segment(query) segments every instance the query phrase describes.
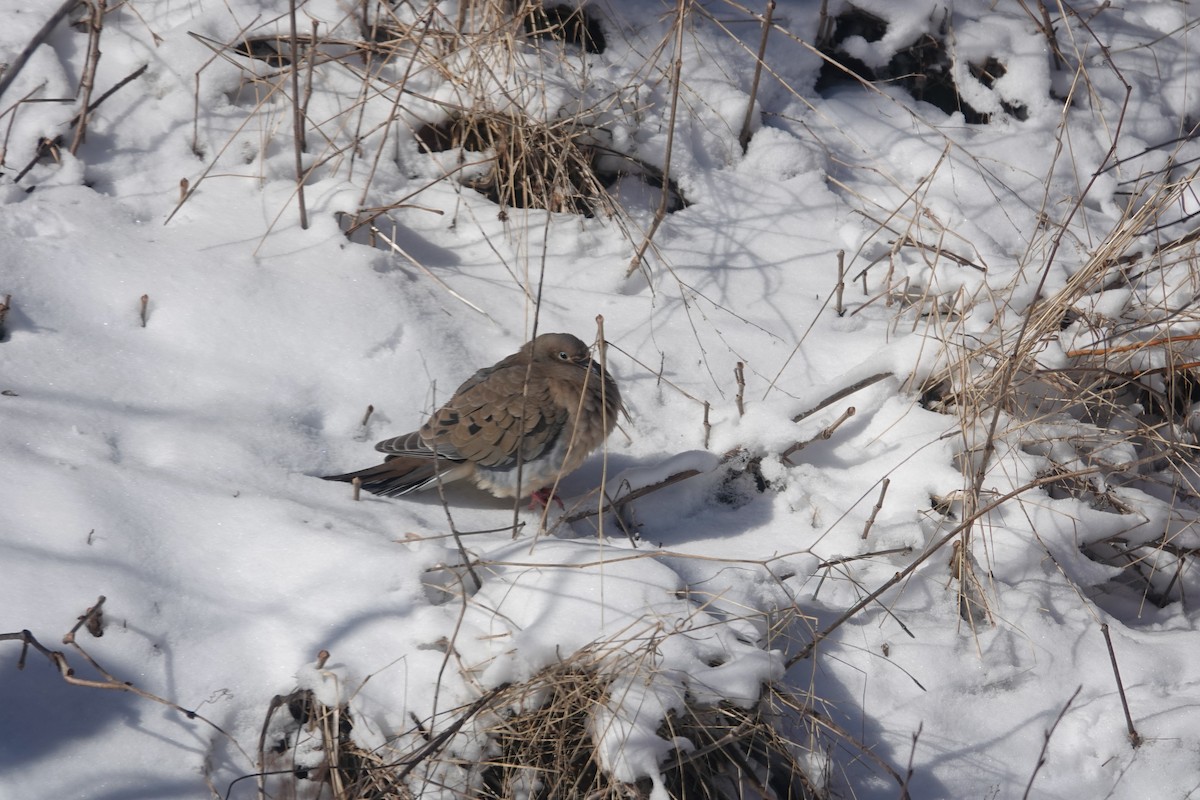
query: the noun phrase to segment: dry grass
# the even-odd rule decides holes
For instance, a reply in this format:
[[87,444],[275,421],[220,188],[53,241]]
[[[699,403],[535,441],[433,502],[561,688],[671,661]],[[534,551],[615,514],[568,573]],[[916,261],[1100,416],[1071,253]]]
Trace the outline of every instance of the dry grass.
[[[492,689],[470,707],[447,713],[436,737],[423,722],[385,746],[368,751],[355,743],[351,734],[354,724],[348,709],[326,707],[307,689],[273,701],[263,727],[266,777],[260,791],[268,797],[328,797],[334,800],[402,800],[414,796],[410,781],[422,786],[451,777],[470,788],[451,791],[452,796],[482,800],[512,798],[622,800],[649,797],[652,783],[647,778],[631,784],[618,781],[606,764],[600,740],[612,732],[615,681],[645,667],[645,654],[587,648],[521,682]],[[730,800],[752,797],[804,800],[830,797],[828,789],[809,776],[825,742],[831,738],[867,750],[811,709],[807,697],[794,695],[778,687],[764,687],[763,699],[750,709],[730,705],[704,706],[684,697],[681,712],[663,721],[659,736],[681,745],[662,767],[661,780],[673,797]],[[460,732],[489,742],[487,757],[469,764],[454,754],[453,739]],[[405,751],[400,742],[421,742]]]
[[[214,151],[202,141],[197,121],[193,149],[210,160],[205,173],[187,188],[181,206],[236,152],[265,152],[272,140],[286,134],[280,121],[286,105],[300,110],[299,140],[305,153],[296,196],[312,180],[334,176],[353,179],[363,187],[360,208],[346,209],[348,233],[373,225],[386,230],[397,221],[384,218],[401,209],[420,208],[420,194],[447,180],[473,190],[495,203],[502,220],[513,209],[534,209],[611,218],[632,242],[639,233],[609,190],[620,178],[634,176],[663,191],[671,211],[685,205],[678,188],[660,169],[613,145],[613,126],[636,124],[638,87],[617,87],[593,97],[581,55],[605,48],[605,22],[595,11],[530,1],[478,0],[461,4],[456,18],[446,18],[438,7],[394,6],[383,2],[363,3],[332,28],[298,32],[294,40],[275,30],[279,24],[272,19],[226,43],[196,37],[213,50],[215,58],[240,69],[243,83],[232,99],[250,109],[241,127]],[[430,174],[428,182],[398,200],[373,204],[375,182],[386,171]],[[317,110],[312,101],[314,85],[352,98],[347,105]],[[640,73],[664,71],[656,50]],[[207,78],[203,69],[196,76],[198,85]]]

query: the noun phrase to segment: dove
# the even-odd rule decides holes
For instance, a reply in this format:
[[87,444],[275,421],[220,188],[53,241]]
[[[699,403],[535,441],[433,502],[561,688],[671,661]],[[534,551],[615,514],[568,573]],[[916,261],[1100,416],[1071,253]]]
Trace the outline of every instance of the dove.
[[551,495],[549,487],[560,477],[574,471],[611,433],[623,408],[617,384],[590,355],[588,345],[569,333],[548,333],[537,336],[517,352],[471,375],[418,431],[380,441],[374,448],[388,455],[381,465],[341,475],[325,476],[326,480],[349,482],[359,478],[363,489],[381,496],[400,496],[464,478],[498,497],[530,497],[544,506]]

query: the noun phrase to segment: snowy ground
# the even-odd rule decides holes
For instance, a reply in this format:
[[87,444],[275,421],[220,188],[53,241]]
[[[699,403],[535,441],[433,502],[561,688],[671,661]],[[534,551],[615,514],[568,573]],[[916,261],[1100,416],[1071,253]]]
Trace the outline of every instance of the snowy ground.
[[[98,106],[78,154],[69,153],[88,36],[61,23],[1,96],[0,297],[11,295],[0,356],[0,633],[28,630],[49,648],[103,595],[103,638],[79,631],[78,642],[113,677],[201,714],[228,734],[135,694],[71,686],[35,651],[18,672],[19,641],[0,642],[0,797],[194,798],[254,772],[258,735],[272,697],[305,685],[349,701],[359,745],[419,746],[414,720],[434,731],[490,687],[527,678],[590,643],[650,656],[614,690],[613,720],[598,727],[605,764],[624,780],[651,777],[675,747],[654,732],[683,698],[751,704],[763,680],[793,689],[908,781],[913,798],[1023,797],[1049,798],[1200,797],[1200,661],[1197,657],[1194,430],[1170,430],[1179,458],[1141,461],[1145,436],[1114,443],[1076,415],[1003,417],[980,493],[981,506],[1044,475],[1052,462],[1089,473],[1116,507],[1033,487],[981,519],[968,542],[977,601],[975,625],[964,622],[946,545],[797,660],[809,640],[960,525],[991,414],[938,413],[920,402],[922,381],[958,363],[960,385],[983,379],[1012,348],[1033,302],[1070,294],[1077,317],[1038,325],[1037,369],[1066,368],[1078,349],[1174,337],[1178,361],[1196,362],[1198,278],[1186,240],[1124,284],[1071,282],[1124,230],[1119,257],[1182,239],[1199,204],[1186,187],[1199,149],[1187,136],[1200,115],[1193,4],[1148,2],[1048,13],[1067,62],[1057,65],[1035,18],[1014,3],[861,2],[888,23],[884,38],[848,37],[840,48],[875,69],[927,33],[946,43],[959,93],[987,122],[944,112],[891,83],[817,90],[819,1],[778,3],[748,151],[738,146],[761,28],[744,8],[715,2],[690,7],[679,39],[672,5],[596,1],[608,48],[596,55],[553,44],[491,55],[492,76],[530,116],[552,119],[587,105],[619,151],[661,168],[668,148],[673,53],[683,66],[669,172],[690,205],[665,217],[642,268],[626,273],[660,194],[635,178],[621,180],[618,218],[507,210],[442,175],[458,153],[425,154],[407,131],[464,99],[450,55],[442,71],[412,68],[399,112],[391,91],[413,59],[403,48],[367,82],[353,58],[312,70],[305,230],[296,208],[289,72],[203,44],[287,30],[287,3],[126,2],[106,15],[93,99],[145,64],[147,71]],[[594,505],[602,474],[614,496],[692,468],[702,473],[628,504],[639,539],[552,511],[548,531],[523,507],[515,541],[512,505],[464,487],[447,491],[448,508],[484,586],[472,592],[437,496],[352,502],[349,487],[315,477],[375,464],[374,441],[411,430],[472,371],[513,351],[532,334],[538,295],[537,329],[594,338],[599,314],[630,417],[591,461],[562,484],[568,513]],[[810,758],[837,797],[895,798],[900,786],[845,739]],[[1168,544],[1139,552],[1165,601],[1161,608],[1082,548],[1113,536]],[[0,63],[11,65],[51,12],[39,4],[0,0]],[[390,216],[401,253],[347,241],[336,215],[405,200]],[[302,5],[300,31],[354,40],[356,12],[325,0]],[[446,761],[414,775],[413,790],[444,797],[470,784],[470,771]],[[1131,747],[1101,624],[1108,623],[1140,748]],[[736,448],[759,458],[766,491],[720,458]],[[836,391],[884,371],[892,375],[793,423]],[[846,250],[845,315],[836,315],[837,250]],[[856,414],[783,462],[779,454],[828,428],[851,405]],[[468,761],[487,745],[463,732],[452,752]],[[63,140],[15,183],[45,137]],[[80,677],[98,678],[76,650],[63,648]],[[402,4],[399,21],[446,24]],[[744,416],[737,409],[736,364],[745,364]],[[998,79],[970,70],[992,58],[1006,67]],[[1131,355],[1162,368],[1165,348]],[[886,477],[887,495],[863,537]]]

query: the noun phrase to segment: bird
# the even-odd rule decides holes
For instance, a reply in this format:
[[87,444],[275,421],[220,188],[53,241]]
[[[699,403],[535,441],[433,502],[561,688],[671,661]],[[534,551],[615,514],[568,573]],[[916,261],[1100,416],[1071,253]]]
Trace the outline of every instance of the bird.
[[374,449],[388,455],[382,464],[347,474],[324,476],[325,480],[349,482],[359,478],[362,489],[380,496],[401,496],[465,478],[498,497],[531,497],[531,503],[545,506],[553,496],[551,487],[558,478],[575,470],[613,431],[624,408],[616,382],[591,355],[587,344],[569,333],[548,333],[540,335],[495,364],[478,370],[417,431],[379,441]]

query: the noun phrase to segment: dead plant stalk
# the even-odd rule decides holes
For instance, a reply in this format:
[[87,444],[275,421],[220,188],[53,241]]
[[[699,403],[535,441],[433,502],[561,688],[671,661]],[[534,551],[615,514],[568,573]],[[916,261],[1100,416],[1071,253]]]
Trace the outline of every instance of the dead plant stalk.
[[765,52],[772,23],[773,14],[776,6],[776,0],[768,0],[765,13],[762,19],[762,34],[755,62],[755,68],[745,115],[739,137],[739,143],[744,154],[747,150],[751,134],[750,130],[753,119],[753,114],[765,56]]
[[77,153],[85,138],[89,116],[88,111],[95,82],[96,71],[101,54],[99,46],[107,0],[89,0],[89,28],[88,53],[80,85],[81,96],[80,111],[70,149],[72,156]]
[[660,202],[650,227],[631,261],[626,273],[628,279],[642,264],[642,260],[667,212],[670,196],[670,172],[679,98],[680,93],[685,24],[690,0],[677,0],[676,5],[675,36],[675,51],[671,69],[671,101],[667,131],[667,136],[662,174],[662,192]]
[[23,49],[10,63],[0,79],[0,95],[1,97],[21,72],[31,56],[46,40],[61,21],[79,4],[80,0],[65,0],[47,20]]
[[294,136],[294,154],[297,190],[296,191],[301,229],[307,230],[308,222],[304,186],[306,178],[303,162],[303,154],[306,149],[306,141],[304,119],[304,109],[301,102],[299,73],[301,60],[300,56],[297,31],[297,7],[296,0],[289,0],[289,27],[291,62],[290,76],[292,89],[293,130]]

